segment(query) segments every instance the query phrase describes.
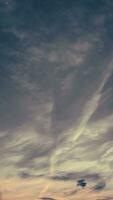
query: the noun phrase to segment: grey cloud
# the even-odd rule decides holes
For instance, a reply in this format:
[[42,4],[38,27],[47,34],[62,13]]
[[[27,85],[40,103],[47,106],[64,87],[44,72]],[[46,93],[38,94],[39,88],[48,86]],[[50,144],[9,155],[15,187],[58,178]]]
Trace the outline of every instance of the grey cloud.
[[103,190],[106,186],[106,183],[105,182],[101,182],[99,183],[94,187],[94,191],[99,191]]
[[[29,169],[31,168],[35,170],[48,169],[50,165],[50,162],[49,157],[51,156],[52,150],[55,148],[48,145],[46,149],[43,145],[42,147],[40,146],[36,146],[36,148],[34,144],[33,146],[28,145],[28,147],[24,150],[22,151],[24,151],[23,158],[19,161],[18,161],[16,165],[18,168],[22,168],[25,167]],[[40,159],[36,161],[35,161],[36,159]],[[43,159],[44,157],[44,161]]]
[[111,75],[103,88],[102,93],[102,95],[100,103],[97,110],[96,111],[93,115],[90,121],[91,121],[91,122],[99,119],[104,118],[107,116],[112,114],[113,108],[113,104],[112,100],[113,96],[112,95],[113,91],[112,93],[113,87],[113,74],[111,74]]
[[45,200],[56,200],[54,198],[48,197],[43,197],[40,199]]
[[72,172],[73,173],[70,172],[66,174],[67,173],[63,173],[52,177],[49,177],[53,180],[64,181],[71,181],[69,180],[73,181],[77,181],[76,180],[81,178],[81,177],[88,180],[89,181],[97,181],[101,179],[101,175],[97,173],[88,174],[88,172],[86,171],[82,172],[74,172],[76,173]]
[[75,180],[82,174],[76,173],[70,173],[72,172],[65,174],[66,173],[59,174],[55,176],[49,178],[53,179],[51,180],[65,181]]
[[19,177],[23,178],[21,179],[26,179],[33,178],[33,176],[26,172],[21,172],[19,175]]
[[28,179],[39,178],[45,176],[42,174],[38,175],[34,175],[30,174],[27,172],[23,172],[25,171],[21,172],[17,175],[22,179]]

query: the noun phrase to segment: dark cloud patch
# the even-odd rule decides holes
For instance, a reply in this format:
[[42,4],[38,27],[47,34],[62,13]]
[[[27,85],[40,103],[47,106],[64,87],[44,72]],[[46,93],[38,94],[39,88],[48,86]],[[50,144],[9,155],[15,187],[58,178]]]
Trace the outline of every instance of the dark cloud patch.
[[20,178],[24,179],[28,179],[33,177],[33,176],[26,172],[21,172],[19,175]]
[[96,181],[100,180],[101,178],[100,174],[96,173],[92,174],[88,174],[84,176],[86,179]]
[[40,199],[45,200],[56,200],[54,198],[48,197],[43,197]]
[[24,172],[24,171],[20,173],[19,174],[18,176],[22,179],[29,179],[36,178],[40,178],[44,176],[43,174],[37,175],[33,175],[28,172]]
[[53,180],[62,181],[70,181],[70,180],[74,181],[80,178],[81,177],[82,177],[84,181],[86,179],[89,181],[99,181],[101,178],[100,174],[96,173],[92,174],[94,173],[90,174],[87,174],[87,172],[79,172],[81,173],[77,172],[76,173],[72,172],[71,174],[71,172],[66,174],[65,173],[60,175],[55,175],[57,176],[49,177]]
[[106,185],[106,183],[105,182],[101,182],[99,183],[94,187],[94,191],[98,191],[97,192],[102,190],[105,189]]
[[58,175],[51,177],[49,177],[53,180],[63,181],[67,181],[74,180],[78,178],[80,174],[76,173],[70,173],[72,172],[65,174],[66,173]]

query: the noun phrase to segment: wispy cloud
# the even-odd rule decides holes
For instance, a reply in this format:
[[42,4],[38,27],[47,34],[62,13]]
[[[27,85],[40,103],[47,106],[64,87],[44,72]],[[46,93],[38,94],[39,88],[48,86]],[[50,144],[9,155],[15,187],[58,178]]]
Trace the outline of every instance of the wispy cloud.
[[[112,101],[113,85],[113,51],[112,26],[113,16],[112,11],[113,5],[112,1],[107,2],[88,1],[84,2],[80,1],[50,2],[32,0],[31,2],[24,2],[9,0],[1,0],[0,5],[0,57],[1,61],[0,74],[0,168],[2,181],[7,177],[12,181],[12,186],[8,183],[10,189],[9,196],[14,192],[15,197],[7,199],[23,199],[23,195],[26,199],[34,200],[39,195],[44,199],[53,200],[51,192],[55,195],[55,199],[66,198],[66,194],[70,195],[69,200],[74,198],[74,194],[79,199],[83,197],[83,191],[76,191],[76,182],[80,179],[84,179],[88,182],[85,190],[86,196],[92,195],[92,199],[96,198],[104,192],[112,187],[112,173],[113,161],[112,157],[113,149],[112,144],[113,138],[112,134],[113,128],[113,105]],[[28,180],[29,187],[23,191]],[[12,177],[16,180],[17,188],[14,184]],[[27,195],[27,191],[31,187],[31,189]],[[17,195],[15,191],[21,192]],[[96,190],[101,191],[97,194]]]

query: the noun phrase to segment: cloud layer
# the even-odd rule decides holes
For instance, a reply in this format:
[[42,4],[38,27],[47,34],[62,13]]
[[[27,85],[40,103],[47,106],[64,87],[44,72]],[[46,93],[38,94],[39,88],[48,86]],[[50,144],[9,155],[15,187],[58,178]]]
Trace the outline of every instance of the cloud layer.
[[[39,180],[39,198],[45,195],[47,191],[55,194],[59,191],[53,187],[57,181],[61,186],[59,193],[69,189],[70,199],[72,194],[76,195],[76,184],[77,180],[83,178],[88,182],[87,188],[96,194],[98,190],[102,192],[111,189],[113,186],[112,181],[113,177],[112,173],[113,163],[112,155],[113,151],[112,143],[113,139],[113,74],[113,40],[112,33],[113,29],[112,25],[113,17],[113,2],[110,0],[105,2],[104,0],[97,1],[89,0],[84,1],[80,0],[74,1],[46,1],[35,0],[22,2],[18,0],[1,0],[0,6],[0,87],[0,161],[1,179],[18,179],[22,181],[34,181],[31,186],[35,196],[35,179]],[[47,197],[42,199],[55,199]],[[11,188],[8,194],[12,193]],[[36,197],[28,197],[31,199]]]

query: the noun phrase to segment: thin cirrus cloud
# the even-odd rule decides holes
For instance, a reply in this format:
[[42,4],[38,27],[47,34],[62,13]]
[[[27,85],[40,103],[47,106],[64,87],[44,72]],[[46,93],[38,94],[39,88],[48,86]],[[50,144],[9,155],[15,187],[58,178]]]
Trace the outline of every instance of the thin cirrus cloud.
[[[0,54],[1,63],[0,70],[0,153],[0,160],[1,178],[14,177],[22,181],[38,179],[44,179],[47,183],[46,187],[49,189],[50,182],[62,184],[72,184],[82,177],[88,180],[88,188],[97,187],[103,180],[106,186],[102,188],[102,191],[112,187],[112,168],[113,164],[112,155],[113,150],[112,146],[113,116],[112,90],[113,82],[113,61],[112,57],[113,53],[112,38],[112,22],[113,16],[112,11],[113,1],[105,2],[101,0],[100,3],[86,0],[86,2],[78,1],[74,2],[70,1],[55,2],[55,6],[51,0],[48,3],[39,1],[23,2],[10,0],[8,1],[2,0],[0,4],[0,16],[1,20],[0,27],[0,39],[1,43]],[[76,188],[72,188],[71,192],[75,191]],[[42,192],[43,188],[41,184]]]

